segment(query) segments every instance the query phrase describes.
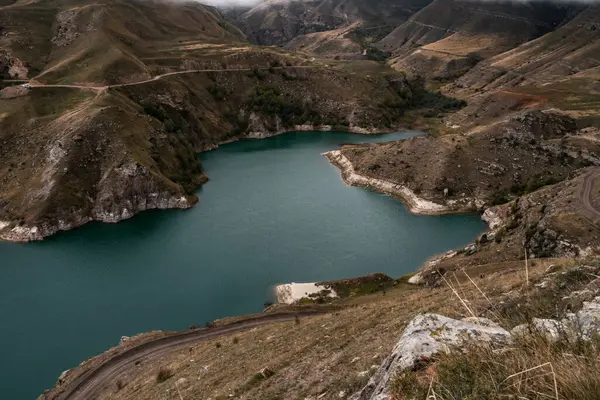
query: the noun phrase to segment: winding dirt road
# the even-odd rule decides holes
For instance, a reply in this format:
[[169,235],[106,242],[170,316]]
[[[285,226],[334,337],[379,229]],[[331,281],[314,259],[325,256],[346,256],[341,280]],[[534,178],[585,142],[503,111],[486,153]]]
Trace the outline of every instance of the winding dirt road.
[[595,168],[590,171],[584,176],[584,180],[580,194],[580,198],[581,202],[587,211],[591,213],[596,217],[600,217],[600,211],[593,204],[592,189],[593,191],[594,182],[600,173],[600,168]]
[[[230,72],[251,71],[255,68],[234,68],[230,69],[203,69],[179,71],[171,72],[155,76],[150,79],[127,83],[116,84],[101,86],[75,85],[63,84],[45,84],[34,81],[30,81],[29,84],[31,88],[70,88],[84,90],[94,90],[99,92],[103,92],[110,88],[114,88],[139,85],[159,80],[169,76],[208,72]],[[276,70],[291,69],[303,69],[318,68],[321,66],[307,65],[300,65],[296,66],[288,66],[272,67],[270,68]],[[26,83],[28,81],[17,81]]]
[[326,314],[329,311],[299,311],[266,315],[232,323],[228,325],[211,328],[200,329],[164,337],[143,343],[109,359],[99,366],[80,375],[64,386],[57,390],[56,394],[48,399],[57,400],[87,400],[96,398],[107,386],[113,384],[119,375],[127,369],[132,367],[137,362],[142,360],[146,362],[150,359],[178,349],[222,336],[247,330],[260,326],[268,324],[295,320],[296,317]]

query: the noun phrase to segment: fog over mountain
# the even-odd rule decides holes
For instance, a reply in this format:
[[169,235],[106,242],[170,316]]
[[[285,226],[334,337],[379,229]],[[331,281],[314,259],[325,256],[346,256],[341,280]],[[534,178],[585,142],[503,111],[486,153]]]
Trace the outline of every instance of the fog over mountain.
[[263,1],[261,0],[200,0],[199,2],[203,4],[224,8],[235,7],[252,7]]
[[[234,7],[239,6],[246,7],[250,7],[265,1],[266,0],[199,0],[200,3],[224,8],[229,7]],[[556,3],[577,3],[596,4],[600,4],[600,0],[549,0]],[[536,2],[541,2],[546,0],[473,0],[471,1],[494,2],[513,2],[517,3]],[[301,1],[299,0],[288,0],[291,1]],[[397,1],[402,2],[402,0]]]

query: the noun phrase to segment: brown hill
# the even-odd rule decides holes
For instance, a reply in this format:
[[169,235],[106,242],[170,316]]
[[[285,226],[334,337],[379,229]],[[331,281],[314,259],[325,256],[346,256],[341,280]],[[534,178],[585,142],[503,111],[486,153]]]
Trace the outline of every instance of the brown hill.
[[29,78],[38,77],[43,80],[77,82],[112,82],[134,80],[144,76],[149,77],[161,67],[179,67],[184,60],[194,59],[195,51],[200,54],[203,45],[211,43],[241,43],[244,35],[224,20],[216,9],[193,2],[183,4],[155,1],[131,1],[113,0],[101,3],[87,0],[75,1],[40,1],[20,2],[0,8],[0,31],[6,32],[0,38],[0,69],[6,78]]
[[539,86],[549,83],[555,83],[559,80],[568,77],[575,81],[579,79],[591,79],[597,75],[600,64],[600,6],[589,6],[571,20],[550,33],[489,59],[482,63],[456,82],[453,88],[471,93],[483,90],[487,91],[502,87],[511,87],[529,85]]
[[261,3],[241,16],[236,20],[242,29],[254,43],[265,45],[284,45],[299,36],[312,33],[333,30],[359,22],[371,26],[378,26],[385,25],[388,32],[430,2],[430,0],[406,0],[402,1],[386,0],[365,1],[361,0],[269,0]]
[[499,2],[479,2],[456,0],[436,0],[401,25],[378,43],[379,48],[394,55],[392,62],[394,68],[414,73],[425,74],[429,77],[445,80],[454,78],[464,73],[481,60],[510,49],[520,44],[553,30],[567,18],[576,6],[562,6],[551,3]]

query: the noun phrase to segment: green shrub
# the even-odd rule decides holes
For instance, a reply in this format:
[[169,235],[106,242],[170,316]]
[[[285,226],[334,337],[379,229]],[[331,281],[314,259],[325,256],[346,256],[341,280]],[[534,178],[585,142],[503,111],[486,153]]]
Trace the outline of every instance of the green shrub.
[[211,94],[214,99],[218,101],[224,100],[227,94],[226,90],[222,87],[220,85],[214,84],[207,87],[207,91]]
[[248,102],[251,109],[262,113],[266,115],[277,115],[282,119],[283,123],[289,126],[299,122],[303,122],[310,113],[311,109],[309,104],[304,105],[297,99],[288,97],[278,91],[276,88],[259,85],[255,87],[250,96]]
[[161,367],[158,372],[156,376],[157,383],[161,383],[167,380],[173,376],[174,376],[174,373],[170,368],[166,367]]
[[[418,78],[410,82],[409,82],[413,96],[410,100],[410,105],[414,108],[427,108],[432,110],[436,110],[440,112],[447,111],[454,111],[462,108],[467,105],[466,101],[446,96],[438,91],[430,91],[425,88],[425,80],[422,78]],[[432,113],[435,111],[430,111],[428,112]]]
[[166,119],[167,114],[162,105],[154,103],[148,100],[145,100],[140,103],[143,109],[144,113],[145,113],[157,119],[161,122]]

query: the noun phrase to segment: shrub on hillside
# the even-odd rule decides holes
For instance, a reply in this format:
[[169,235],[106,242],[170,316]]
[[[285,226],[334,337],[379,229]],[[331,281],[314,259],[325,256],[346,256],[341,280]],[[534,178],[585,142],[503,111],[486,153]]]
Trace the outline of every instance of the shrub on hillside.
[[422,78],[418,78],[409,82],[413,96],[412,97],[410,105],[414,108],[427,108],[439,111],[454,111],[462,108],[467,105],[466,101],[447,96],[438,91],[431,91],[426,89],[425,84],[425,80]]
[[174,373],[170,368],[166,367],[161,367],[158,372],[156,376],[157,383],[161,383],[167,380],[173,376],[174,376]]
[[249,105],[252,110],[260,112],[266,115],[276,115],[280,117],[284,123],[290,125],[302,120],[310,113],[311,107],[307,104],[303,104],[297,99],[289,97],[279,92],[276,88],[258,85],[253,90],[248,101]]

